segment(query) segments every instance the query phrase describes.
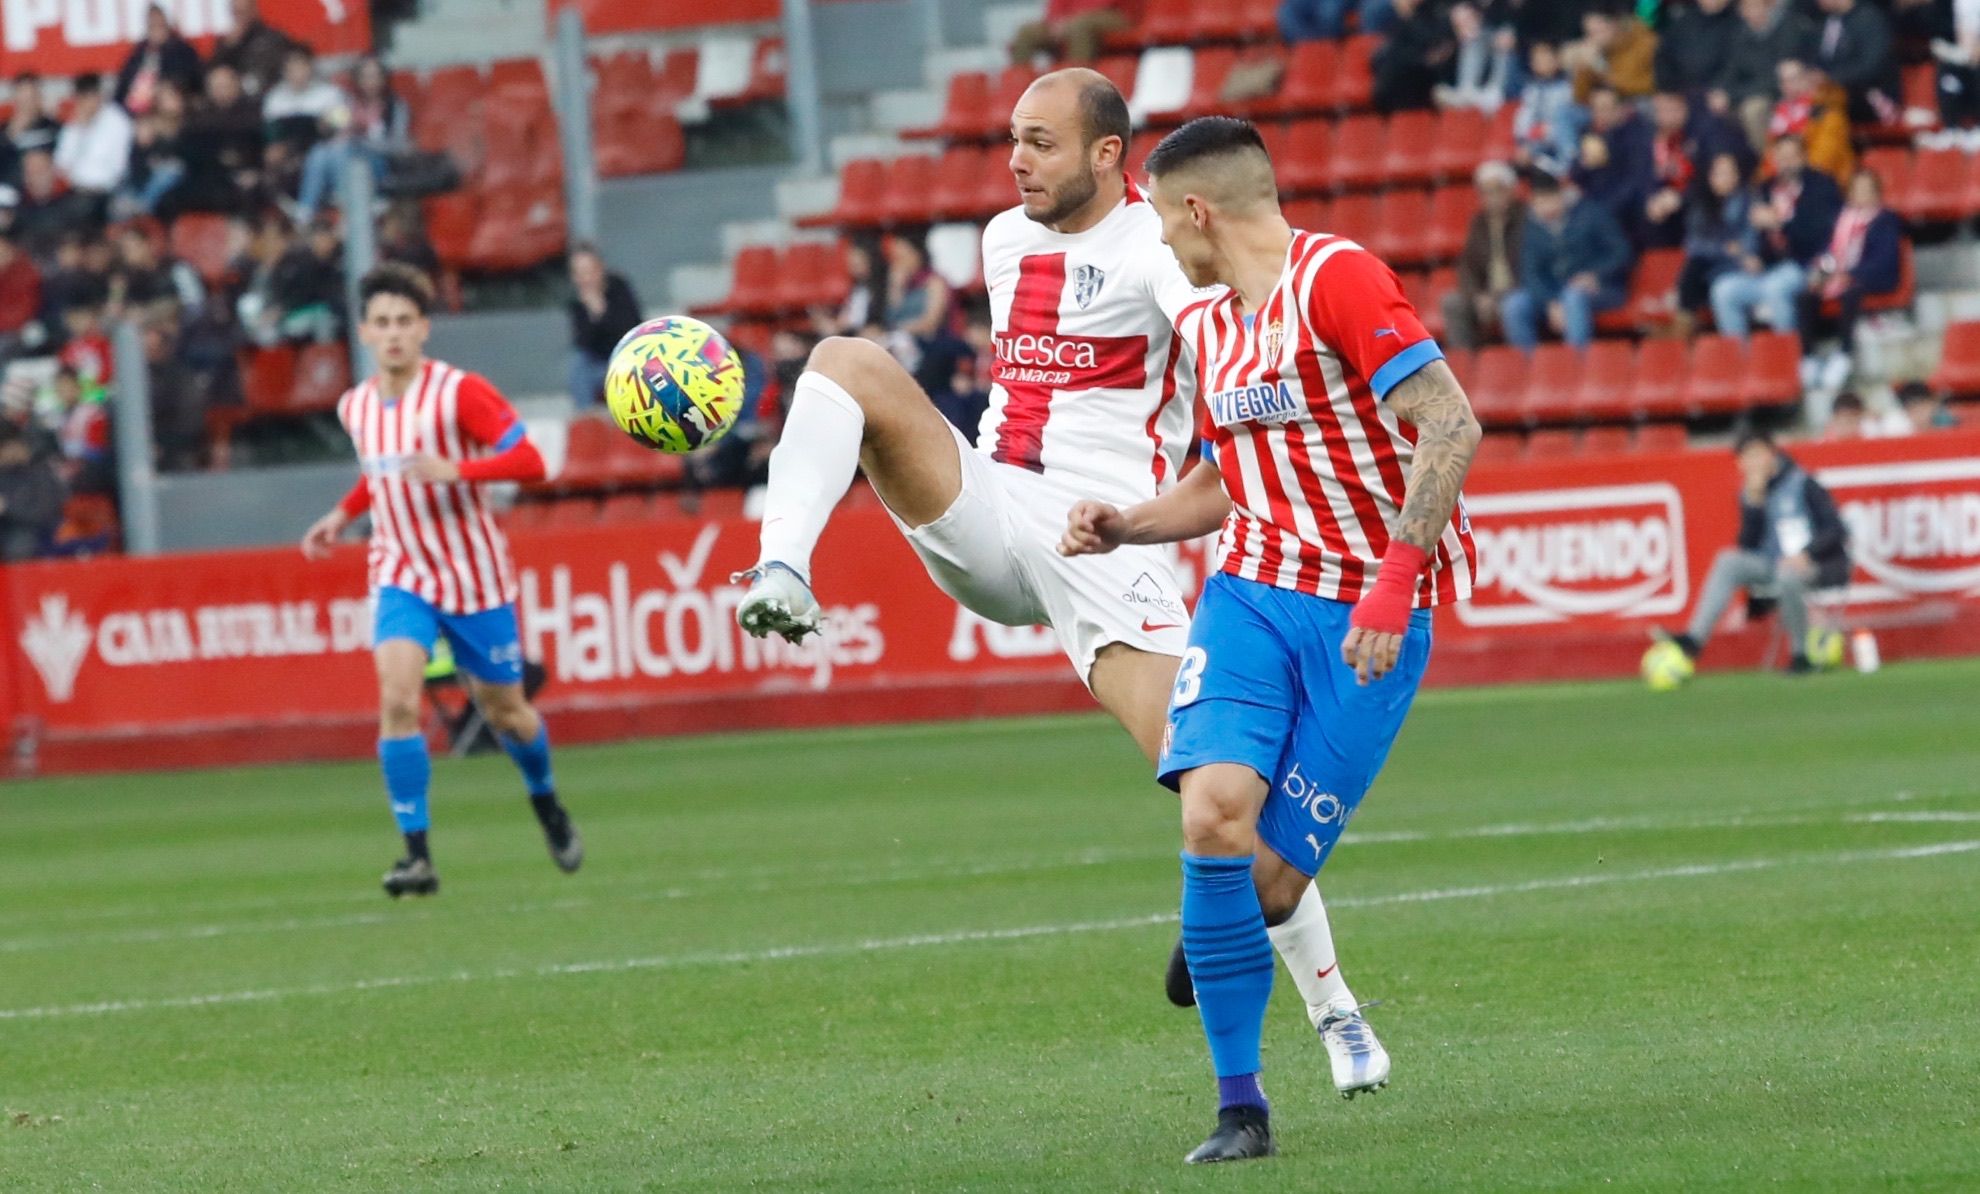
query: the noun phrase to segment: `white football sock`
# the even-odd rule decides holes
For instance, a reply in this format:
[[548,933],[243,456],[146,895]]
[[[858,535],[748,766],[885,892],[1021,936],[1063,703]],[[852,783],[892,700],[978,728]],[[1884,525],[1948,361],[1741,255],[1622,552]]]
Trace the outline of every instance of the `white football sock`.
[[857,401],[839,384],[821,373],[807,371],[796,381],[779,442],[771,454],[760,536],[759,563],[779,560],[810,579],[811,554],[834,508],[849,488],[858,466],[865,417]]
[[1268,930],[1272,943],[1284,961],[1307,1006],[1309,1018],[1315,1025],[1331,1010],[1349,1010],[1356,1006],[1354,997],[1341,975],[1327,914],[1316,885],[1309,884],[1292,916],[1283,923]]

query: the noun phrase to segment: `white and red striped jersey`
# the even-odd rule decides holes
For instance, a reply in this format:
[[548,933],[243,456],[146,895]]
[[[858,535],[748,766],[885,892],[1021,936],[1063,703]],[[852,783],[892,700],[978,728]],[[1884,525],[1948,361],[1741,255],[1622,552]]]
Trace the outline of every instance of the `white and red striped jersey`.
[[[1192,304],[1178,324],[1201,368],[1203,451],[1218,467],[1233,504],[1218,545],[1217,565],[1222,571],[1282,588],[1350,602],[1359,600],[1385,553],[1408,485],[1416,435],[1381,400],[1393,386],[1441,355],[1388,267],[1357,244],[1330,235],[1295,232],[1280,281],[1254,314],[1242,312],[1235,291]],[[1416,594],[1419,609],[1469,597],[1476,553],[1461,499]]]
[[1122,504],[1149,499],[1172,484],[1190,444],[1194,374],[1179,358],[1184,347],[1173,331],[1174,320],[1189,303],[1209,292],[1193,290],[1161,238],[1160,219],[1130,181],[1127,198],[1095,226],[1079,233],[1057,233],[1013,208],[999,215],[985,228],[982,250],[996,356],[989,404],[979,428],[978,449],[998,461],[1069,480],[1082,493]]
[[352,388],[339,400],[338,415],[355,444],[368,491],[373,526],[369,546],[370,583],[373,589],[389,586],[410,592],[449,614],[472,614],[515,602],[517,582],[508,544],[475,483],[426,484],[408,479],[405,466],[417,455],[430,455],[454,461],[472,460],[511,448],[525,433],[514,411],[488,380],[439,361],[427,360],[401,398],[384,400],[374,377]]

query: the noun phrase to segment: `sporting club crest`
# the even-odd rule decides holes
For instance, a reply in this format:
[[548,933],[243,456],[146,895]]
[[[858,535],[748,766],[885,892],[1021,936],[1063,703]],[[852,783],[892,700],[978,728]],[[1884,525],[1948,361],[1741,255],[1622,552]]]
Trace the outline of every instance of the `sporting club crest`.
[[39,613],[27,620],[20,637],[21,646],[43,681],[50,700],[59,703],[71,700],[79,670],[86,659],[93,639],[88,622],[80,613],[71,610],[65,594],[43,594]]
[[1075,305],[1082,310],[1087,309],[1097,297],[1105,281],[1105,275],[1103,271],[1091,265],[1080,265],[1073,272]]
[[1284,325],[1282,320],[1274,318],[1266,328],[1263,337],[1266,360],[1274,362],[1279,360],[1284,341]]

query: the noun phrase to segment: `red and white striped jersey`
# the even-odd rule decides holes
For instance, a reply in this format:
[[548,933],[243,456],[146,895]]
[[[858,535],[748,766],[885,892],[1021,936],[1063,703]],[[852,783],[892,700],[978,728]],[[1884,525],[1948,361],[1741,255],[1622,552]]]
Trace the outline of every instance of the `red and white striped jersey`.
[[1189,303],[1210,292],[1193,290],[1162,240],[1159,216],[1130,182],[1127,198],[1095,226],[1080,233],[1057,233],[1014,209],[999,214],[987,226],[981,243],[996,357],[988,408],[979,427],[978,449],[995,460],[1065,479],[1082,494],[1124,504],[1150,499],[1173,483],[1189,446],[1194,374],[1179,357],[1185,347],[1174,334],[1174,320]]
[[[1252,315],[1240,311],[1235,291],[1195,303],[1178,324],[1201,364],[1202,424],[1206,457],[1215,461],[1234,506],[1220,537],[1217,565],[1222,571],[1282,588],[1355,602],[1372,581],[1403,503],[1416,437],[1381,400],[1392,387],[1441,355],[1387,266],[1351,240],[1295,231],[1280,282]],[[1465,599],[1471,592],[1476,553],[1461,499],[1416,595],[1419,608]]]
[[462,462],[511,448],[525,433],[515,412],[488,380],[439,361],[427,360],[400,399],[383,400],[375,378],[362,382],[339,399],[338,415],[355,444],[371,499],[370,582],[373,589],[388,586],[406,590],[449,614],[472,614],[515,602],[517,582],[507,542],[475,483],[425,484],[406,477],[406,464],[421,454]]

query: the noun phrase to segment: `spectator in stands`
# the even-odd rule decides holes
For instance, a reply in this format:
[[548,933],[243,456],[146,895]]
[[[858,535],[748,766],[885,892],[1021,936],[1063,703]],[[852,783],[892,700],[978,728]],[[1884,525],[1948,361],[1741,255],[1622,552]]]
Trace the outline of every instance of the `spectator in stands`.
[[9,237],[0,236],[0,368],[14,357],[39,346],[39,317],[42,304],[42,279],[38,268],[25,252]]
[[819,336],[860,335],[865,327],[878,321],[885,312],[887,301],[887,284],[886,271],[873,244],[868,240],[852,239],[847,246],[847,264],[850,289],[837,311],[815,308],[809,313],[813,330]]
[[91,397],[74,367],[58,366],[51,383],[54,428],[61,457],[57,471],[71,494],[110,494],[117,490],[109,412],[100,390]]
[[1691,6],[1666,5],[1664,21],[1659,31],[1654,63],[1655,86],[1659,92],[1675,92],[1691,96],[1702,96],[1726,71],[1739,22],[1730,0],[1695,0]]
[[1451,8],[1449,18],[1456,45],[1450,79],[1434,88],[1433,97],[1439,108],[1470,108],[1490,114],[1496,112],[1506,100],[1515,65],[1516,41],[1510,27],[1487,27],[1484,11],[1469,0],[1463,0]]
[[142,327],[156,466],[163,472],[193,471],[201,467],[205,445],[206,404],[203,385],[177,352],[178,328],[170,317],[156,317],[145,320]]
[[22,183],[22,159],[29,151],[53,152],[62,125],[44,110],[39,76],[24,72],[13,81],[10,98],[11,111],[5,124],[0,130],[0,184],[20,187]]
[[1373,58],[1373,106],[1385,113],[1433,108],[1435,88],[1448,77],[1455,60],[1457,43],[1448,21],[1426,0],[1391,0],[1397,21]]
[[1868,432],[1865,423],[1866,409],[1861,397],[1853,391],[1844,391],[1836,396],[1832,404],[1829,418],[1822,431],[1820,438],[1825,441],[1846,441],[1867,438]]
[[1931,51],[1937,62],[1936,84],[1941,119],[1946,128],[1957,129],[1980,125],[1980,0],[1952,0],[1950,18],[1942,32],[1947,35],[1931,40]]
[[289,142],[304,148],[313,145],[329,131],[332,121],[348,119],[351,101],[333,82],[318,77],[315,56],[307,46],[291,45],[284,56],[280,81],[264,93],[262,99],[263,118],[271,142]]
[[136,120],[130,164],[126,179],[113,204],[113,212],[120,217],[165,213],[168,217],[175,208],[167,203],[185,180],[187,172],[184,145],[185,102],[177,86],[166,81],[153,88],[151,110]]
[[1845,98],[1841,88],[1798,59],[1786,59],[1778,67],[1780,98],[1768,123],[1771,137],[1798,136],[1806,148],[1808,163],[1842,185],[1855,173],[1855,152],[1852,145]]
[[1826,250],[1843,203],[1840,189],[1827,175],[1809,168],[1801,141],[1791,136],[1776,140],[1771,155],[1774,175],[1764,184],[1748,218],[1756,235],[1754,246],[1738,270],[1721,274],[1712,284],[1710,301],[1719,331],[1744,338],[1749,334],[1754,310],[1776,332],[1797,332],[1798,298],[1805,291],[1807,272]]
[[1585,119],[1584,110],[1574,101],[1572,85],[1562,70],[1558,48],[1553,42],[1535,41],[1528,51],[1528,70],[1514,124],[1515,163],[1525,170],[1537,169],[1557,177],[1565,175],[1574,164]]
[[176,314],[178,310],[197,311],[204,303],[204,287],[196,272],[186,263],[160,255],[158,239],[162,239],[163,231],[142,221],[132,221],[119,229],[116,240],[118,263],[111,276],[109,306],[114,317]]
[[369,165],[375,180],[382,179],[390,154],[408,147],[408,107],[392,92],[388,73],[376,57],[366,57],[357,64],[352,77],[354,86],[346,120],[332,119],[332,135],[311,147],[304,162],[299,202],[302,220],[312,219],[325,201],[335,195],[347,163],[356,159]]
[[1778,83],[1780,63],[1799,56],[1814,37],[1814,26],[1793,9],[1788,0],[1739,0],[1739,23],[1733,33],[1726,66],[1709,93],[1711,107],[1719,114],[1737,119],[1756,151],[1769,144],[1769,118],[1779,97]]
[[1850,573],[1847,529],[1829,492],[1783,453],[1764,432],[1746,431],[1737,438],[1734,450],[1742,482],[1739,498],[1740,522],[1735,544],[1719,553],[1707,577],[1686,633],[1665,635],[1694,660],[1702,653],[1734,595],[1741,589],[1777,601],[1779,614],[1793,651],[1788,671],[1798,675],[1812,670],[1806,652],[1809,624],[1807,601],[1809,593],[1846,584]]
[[59,478],[47,459],[36,458],[31,441],[20,427],[10,421],[0,420],[0,561],[15,562],[33,559],[47,551],[62,520],[66,496]]
[[1908,381],[1897,387],[1896,395],[1902,414],[1903,434],[1927,434],[1957,428],[1960,422],[1946,407],[1942,396],[1925,383],[1917,381]]
[[183,95],[195,94],[200,90],[201,62],[196,49],[178,34],[162,5],[153,4],[146,13],[146,37],[135,45],[118,72],[115,99],[132,117],[142,117],[153,109],[161,84],[170,84]]
[[443,270],[437,252],[422,228],[417,206],[402,201],[393,203],[380,218],[377,230],[377,247],[381,261],[395,262],[411,266],[430,278],[437,278]]
[[1715,284],[1721,277],[1739,272],[1746,261],[1755,259],[1759,234],[1751,222],[1753,198],[1740,163],[1732,153],[1721,152],[1710,159],[1707,169],[1694,184],[1695,194],[1687,201],[1685,255],[1677,286],[1679,331],[1688,337],[1693,329],[1694,313],[1708,306]]
[[1658,37],[1624,5],[1606,0],[1583,16],[1583,38],[1564,47],[1563,60],[1574,80],[1577,99],[1585,104],[1596,87],[1609,86],[1625,99],[1648,97],[1655,89],[1655,61]]
[[780,329],[773,334],[770,344],[769,368],[771,376],[770,384],[786,409],[799,377],[804,371],[811,352],[821,337],[788,327]]
[[761,356],[745,344],[732,344],[743,369],[743,398],[733,429],[711,449],[691,455],[687,460],[689,477],[700,488],[753,488],[767,483],[770,453],[775,443],[774,427],[765,416],[765,399],[771,379],[770,368]]
[[1851,182],[1847,203],[1838,218],[1827,250],[1808,275],[1807,286],[1799,301],[1798,324],[1801,330],[1805,363],[1817,360],[1813,348],[1826,335],[1832,335],[1839,344],[1818,366],[1807,366],[1824,388],[1839,388],[1848,380],[1855,328],[1864,299],[1893,293],[1901,286],[1905,233],[1899,216],[1883,207],[1881,182],[1874,172],[1861,168]]
[[1442,306],[1449,340],[1456,348],[1475,349],[1486,335],[1500,331],[1503,305],[1519,284],[1522,236],[1528,217],[1525,205],[1517,198],[1515,173],[1505,163],[1489,162],[1480,165],[1474,176],[1481,207],[1472,217],[1457,265],[1457,289],[1443,297]]
[[333,224],[321,216],[300,240],[288,236],[285,222],[273,217],[264,222],[262,237],[254,249],[263,259],[250,287],[240,300],[240,321],[248,337],[265,348],[282,343],[332,342],[339,337],[345,290],[340,243]]
[[642,311],[637,297],[624,275],[609,272],[596,245],[580,241],[569,253],[568,268],[573,294],[568,307],[572,329],[572,352],[567,375],[572,399],[582,408],[603,402],[605,381],[611,352],[622,337],[641,322]]
[[108,301],[108,262],[98,263],[90,260],[85,247],[95,242],[82,232],[68,232],[55,241],[53,250],[44,256],[53,263],[43,274],[42,299],[43,320],[52,334],[58,336],[66,326],[66,311],[72,306],[90,302],[101,304]]
[[972,445],[976,443],[982,418],[987,409],[994,374],[995,350],[993,329],[988,319],[980,316],[969,319],[964,329],[963,340],[969,351],[958,359],[947,393],[938,406],[948,421],[958,429]]
[[181,192],[182,207],[244,215],[262,195],[265,138],[260,105],[242,91],[240,74],[230,66],[215,63],[206,73],[204,100],[189,113],[182,142],[187,173]]
[[134,130],[129,116],[103,94],[101,77],[85,74],[74,83],[71,118],[64,126],[55,145],[55,165],[74,195],[85,198],[94,217],[100,221],[107,211],[109,197],[123,181],[129,168]]
[[1595,315],[1624,304],[1632,257],[1629,242],[1613,216],[1601,204],[1582,198],[1574,188],[1542,175],[1532,183],[1528,219],[1521,236],[1520,286],[1505,297],[1501,315],[1509,342],[1529,354],[1538,344],[1542,320],[1569,345],[1583,349],[1593,340]]
[[1644,206],[1656,179],[1651,126],[1611,88],[1603,85],[1591,92],[1589,99],[1589,125],[1580,140],[1576,162],[1569,176],[1584,197],[1605,207],[1625,230],[1639,230],[1644,218]]
[[85,201],[77,201],[62,187],[50,152],[38,149],[28,152],[22,159],[23,182],[16,196],[16,205],[10,226],[17,241],[32,257],[47,259],[66,235],[83,233],[95,226]]
[[285,56],[296,43],[261,20],[256,0],[230,0],[234,31],[219,38],[214,47],[208,67],[225,66],[235,71],[248,95],[259,96],[274,85],[284,69]]
[[887,303],[884,322],[890,333],[890,346],[930,394],[946,392],[952,381],[956,359],[968,351],[956,335],[956,300],[947,282],[931,267],[923,241],[898,233],[887,238],[882,247],[887,256]]
[[1280,0],[1277,15],[1278,28],[1284,40],[1291,42],[1338,39],[1348,32],[1347,17],[1355,15],[1358,31],[1377,35],[1393,28],[1395,14],[1390,0]]
[[1011,61],[1017,66],[1036,66],[1042,60],[1056,59],[1071,63],[1090,63],[1098,57],[1104,37],[1109,33],[1131,29],[1138,18],[1139,2],[1129,3],[1120,0],[1048,0],[1043,19],[1020,27],[1010,45]]
[[1652,157],[1654,188],[1645,203],[1644,224],[1646,243],[1660,248],[1682,245],[1686,235],[1685,204],[1707,163],[1720,153],[1734,156],[1744,174],[1751,165],[1750,147],[1743,135],[1701,105],[1695,110],[1683,94],[1660,92],[1652,101],[1653,124]]
[[1814,43],[1810,63],[1847,92],[1849,119],[1858,122],[1888,122],[1896,119],[1899,109],[1898,65],[1890,17],[1880,8],[1854,0],[1818,0],[1823,15]]
[[115,363],[104,320],[104,313],[107,301],[107,286],[100,292],[79,293],[64,307],[63,318],[67,338],[57,354],[58,363],[74,369],[84,386],[86,393],[100,393],[114,382]]

